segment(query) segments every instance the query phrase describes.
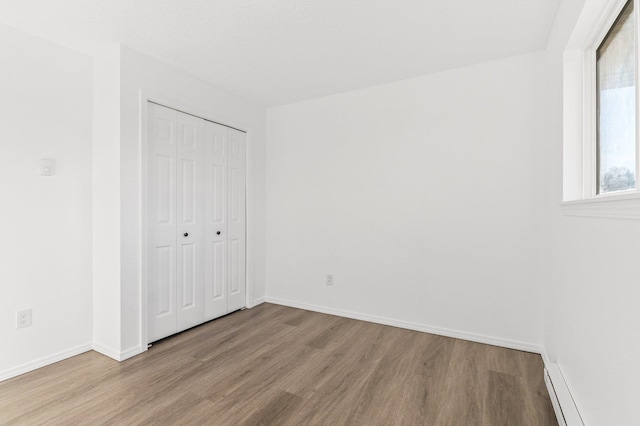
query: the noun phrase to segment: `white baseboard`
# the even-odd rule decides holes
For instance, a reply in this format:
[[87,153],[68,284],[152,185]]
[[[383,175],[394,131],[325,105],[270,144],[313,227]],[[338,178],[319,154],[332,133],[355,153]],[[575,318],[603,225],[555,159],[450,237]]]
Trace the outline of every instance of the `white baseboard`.
[[548,362],[548,358],[544,355],[545,361],[545,367],[544,374],[545,382],[558,422],[559,426],[584,426],[582,419],[559,366],[555,363]]
[[40,368],[54,363],[80,354],[92,350],[92,343],[87,343],[41,358],[0,372],[0,382]]
[[119,362],[123,361],[134,356],[139,354],[145,351],[147,349],[137,346],[121,352],[100,343],[94,342],[91,348],[96,351]]
[[137,346],[132,348],[131,348],[120,353],[120,357],[119,361],[123,361],[127,359],[142,353],[146,351],[147,347],[143,348],[141,346]]
[[399,320],[365,314],[344,310],[331,308],[267,296],[265,302],[323,313],[360,320],[428,333],[486,344],[540,354],[543,352],[540,346],[518,341],[455,330]]
[[98,342],[93,342],[92,347],[93,350],[101,354],[113,359],[117,361],[120,361],[120,355],[119,351],[102,344]]
[[264,296],[253,301],[250,306],[247,307],[250,308],[251,308],[259,305],[266,302],[265,298],[266,299]]

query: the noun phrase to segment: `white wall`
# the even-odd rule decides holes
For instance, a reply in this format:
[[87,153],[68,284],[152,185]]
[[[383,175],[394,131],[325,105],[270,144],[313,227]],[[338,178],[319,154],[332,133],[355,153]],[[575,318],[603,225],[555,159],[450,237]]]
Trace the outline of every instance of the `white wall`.
[[[498,342],[514,347],[539,348],[542,341],[542,289],[540,284],[541,202],[539,134],[542,102],[540,76],[543,54],[530,54],[267,110],[267,299],[392,319],[440,329],[479,340]],[[335,273],[334,287],[325,286],[325,273]]]
[[[0,188],[2,233],[0,241],[0,379],[63,356],[89,349],[92,340],[91,238],[91,58],[0,25],[0,53],[4,59],[0,71]],[[53,177],[35,176],[40,158],[55,158],[57,171]],[[33,308],[33,327],[16,330],[16,310]]]
[[547,160],[546,205],[548,213],[546,252],[546,298],[544,329],[544,346],[550,359],[559,364],[569,388],[586,425],[636,425],[640,416],[640,340],[637,333],[640,328],[640,225],[637,221],[564,216],[560,206],[562,196],[562,54],[585,0],[565,0],[560,8],[547,48],[547,88],[548,134],[543,140]]
[[[0,351],[0,379],[70,354],[93,348],[117,359],[122,359],[144,350],[147,343],[141,341],[140,302],[141,180],[140,111],[140,90],[156,94],[169,104],[249,131],[248,162],[248,256],[251,260],[248,281],[249,305],[264,298],[265,202],[265,110],[138,53],[114,44],[92,44],[91,58],[14,30],[1,27],[1,51],[12,63],[0,70],[2,93],[0,100],[3,135],[0,180],[3,197],[12,208],[0,209],[6,232],[0,247],[0,338],[12,349]],[[53,178],[36,177],[35,172],[39,158],[55,157],[60,172]],[[15,311],[29,307],[34,308],[34,327],[15,331]]]
[[121,225],[120,231],[121,275],[120,291],[121,303],[121,353],[126,355],[135,353],[147,345],[140,340],[140,289],[141,199],[140,90],[154,94],[154,98],[164,100],[171,106],[249,131],[248,136],[248,230],[248,256],[252,263],[247,279],[248,293],[253,301],[264,297],[265,189],[265,109],[242,100],[228,93],[208,85],[184,73],[130,49],[122,48],[121,61],[121,113],[120,181]]
[[116,44],[104,44],[94,48],[93,59],[93,133],[92,156],[92,207],[93,231],[93,348],[101,352],[117,358],[121,340],[120,297],[120,259],[119,236],[121,224],[120,211],[120,65],[121,48]]

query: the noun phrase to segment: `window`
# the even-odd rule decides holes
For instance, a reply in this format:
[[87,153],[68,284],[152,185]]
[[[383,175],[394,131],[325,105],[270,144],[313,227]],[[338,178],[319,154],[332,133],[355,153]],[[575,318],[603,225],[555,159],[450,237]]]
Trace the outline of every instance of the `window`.
[[636,181],[636,51],[634,16],[634,2],[629,0],[596,51],[596,69],[597,153],[596,193],[601,194],[634,189]]
[[563,211],[569,215],[640,219],[640,189],[636,179],[639,171],[639,120],[638,47],[639,18],[640,0],[586,1],[564,53],[563,138]]

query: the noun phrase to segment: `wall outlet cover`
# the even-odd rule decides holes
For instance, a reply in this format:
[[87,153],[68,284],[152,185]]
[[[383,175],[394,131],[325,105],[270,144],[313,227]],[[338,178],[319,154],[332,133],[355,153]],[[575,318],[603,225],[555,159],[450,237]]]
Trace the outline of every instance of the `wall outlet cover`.
[[21,328],[28,327],[32,325],[32,312],[31,308],[26,310],[18,311],[16,321],[17,321],[16,326],[17,329]]

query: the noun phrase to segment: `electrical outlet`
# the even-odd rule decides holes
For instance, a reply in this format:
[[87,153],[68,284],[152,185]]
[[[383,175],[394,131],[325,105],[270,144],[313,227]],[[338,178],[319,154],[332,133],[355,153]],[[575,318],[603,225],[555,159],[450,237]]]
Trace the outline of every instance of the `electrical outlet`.
[[334,277],[333,274],[327,274],[326,277],[326,285],[329,286],[333,286]]
[[16,321],[17,319],[16,328],[21,328],[28,327],[32,325],[32,312],[31,308],[26,310],[18,311]]

